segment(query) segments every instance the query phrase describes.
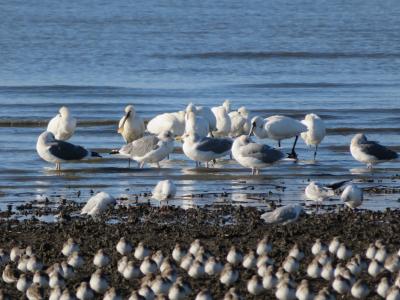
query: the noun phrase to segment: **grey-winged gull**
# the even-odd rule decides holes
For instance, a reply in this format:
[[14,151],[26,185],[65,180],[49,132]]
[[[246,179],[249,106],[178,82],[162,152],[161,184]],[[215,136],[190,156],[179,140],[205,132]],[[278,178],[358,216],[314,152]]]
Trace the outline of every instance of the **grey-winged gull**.
[[47,131],[52,132],[57,140],[61,140],[64,141],[70,139],[74,133],[76,128],[76,119],[71,115],[70,111],[67,106],[63,106],[59,109],[59,113],[48,122]]
[[128,144],[123,146],[120,150],[115,150],[111,151],[111,154],[121,154],[125,156],[128,156],[139,163],[140,168],[144,168],[143,167],[145,163],[156,163],[158,167],[160,167],[159,162],[169,156],[173,152],[174,148],[174,140],[170,131],[164,131],[157,136],[153,135],[148,135],[134,141]]
[[351,154],[353,158],[360,162],[367,164],[368,168],[372,168],[374,164],[380,163],[392,160],[398,158],[398,154],[394,151],[374,141],[369,141],[364,134],[359,133],[354,136],[351,141],[350,150]]
[[118,131],[122,136],[126,143],[129,143],[144,136],[145,128],[143,119],[137,115],[135,109],[133,105],[128,105],[125,109],[125,115],[120,119],[118,127]]
[[273,224],[286,224],[291,223],[297,220],[302,212],[304,211],[302,206],[301,206],[297,204],[290,204],[292,205],[288,205],[277,208],[271,212],[267,212],[261,215],[261,217],[266,223]]
[[354,184],[349,184],[343,191],[340,198],[344,203],[347,206],[353,209],[354,209],[362,205],[363,199],[363,190]]
[[281,140],[287,139],[295,137],[291,152],[288,157],[296,159],[297,155],[295,151],[295,147],[300,134],[307,131],[307,126],[299,121],[289,117],[279,115],[275,115],[264,119],[258,116],[254,117],[251,122],[251,126],[250,135],[253,133],[258,137],[262,139],[265,138],[269,138],[278,141],[279,148]]
[[232,154],[234,159],[241,165],[247,168],[251,168],[253,175],[259,173],[259,169],[264,168],[284,158],[285,154],[276,149],[269,147],[268,145],[260,144],[252,142],[250,137],[243,135],[234,140],[232,147]]
[[56,164],[56,169],[59,170],[61,169],[61,163],[80,160],[91,157],[102,157],[96,152],[90,151],[80,146],[72,144],[67,142],[56,140],[52,132],[44,131],[38,138],[36,147],[38,155],[44,160]]
[[198,164],[198,162],[205,162],[208,168],[208,162],[210,161],[230,154],[231,149],[232,145],[232,140],[228,138],[223,138],[201,137],[196,134],[190,133],[183,136],[184,143],[182,148],[185,155],[196,162],[196,167]]

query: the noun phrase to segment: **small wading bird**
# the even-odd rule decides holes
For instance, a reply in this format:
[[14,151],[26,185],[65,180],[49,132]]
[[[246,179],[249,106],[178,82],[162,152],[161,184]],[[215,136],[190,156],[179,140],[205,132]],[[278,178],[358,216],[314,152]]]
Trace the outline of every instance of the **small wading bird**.
[[44,131],[38,138],[36,148],[37,152],[42,159],[48,162],[56,164],[56,170],[61,170],[61,163],[77,161],[85,159],[91,157],[102,157],[96,152],[90,151],[80,146],[69,143],[64,141],[56,140],[52,132]]

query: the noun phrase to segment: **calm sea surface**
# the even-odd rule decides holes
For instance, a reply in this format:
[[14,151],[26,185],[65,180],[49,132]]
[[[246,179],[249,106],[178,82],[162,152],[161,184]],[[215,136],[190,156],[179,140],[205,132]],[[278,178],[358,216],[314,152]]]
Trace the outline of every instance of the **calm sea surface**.
[[[309,179],[327,182],[353,178],[364,187],[397,187],[400,170],[398,163],[386,163],[371,173],[351,158],[347,147],[354,133],[360,132],[400,151],[400,2],[396,0],[330,1],[140,1],[2,1],[0,5],[0,208],[9,203],[25,202],[43,194],[51,198],[60,196],[85,202],[91,190],[105,190],[116,196],[124,195],[129,199],[140,193],[151,191],[157,180],[170,177],[178,184],[178,200],[172,201],[187,206],[225,203],[264,206],[271,200],[281,200],[285,203],[304,201],[303,190]],[[311,161],[312,153],[299,141],[300,163],[284,162],[263,171],[261,176],[253,177],[233,161],[220,161],[214,170],[194,169],[194,164],[181,154],[173,154],[170,161],[162,162],[162,169],[127,169],[127,161],[109,157],[108,150],[121,147],[123,140],[115,130],[125,104],[134,104],[139,114],[148,119],[161,112],[181,110],[191,101],[197,104],[214,106],[229,98],[235,108],[244,105],[255,115],[285,114],[300,119],[308,112],[317,113],[325,120],[329,134],[322,143],[316,164]],[[102,152],[105,160],[95,163],[64,164],[62,175],[53,172],[53,166],[41,161],[35,150],[36,139],[61,105],[68,105],[79,122],[77,131],[70,141]],[[400,207],[400,193],[367,195],[364,208]],[[201,193],[220,193],[224,191],[230,194],[227,198],[186,196]],[[285,141],[283,146],[288,149],[292,141]]]

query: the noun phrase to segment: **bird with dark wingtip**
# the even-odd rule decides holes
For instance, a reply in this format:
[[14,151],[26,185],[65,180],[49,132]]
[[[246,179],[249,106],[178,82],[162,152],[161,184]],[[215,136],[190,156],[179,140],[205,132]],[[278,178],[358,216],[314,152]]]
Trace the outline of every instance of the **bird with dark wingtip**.
[[396,159],[398,158],[398,154],[394,151],[374,141],[369,141],[364,134],[359,133],[354,136],[351,141],[350,147],[350,151],[353,158],[360,162],[367,164],[368,168],[372,168],[373,165]]
[[44,131],[38,138],[36,148],[39,155],[42,159],[48,162],[56,164],[56,170],[61,170],[61,163],[82,160],[86,158],[93,157],[102,157],[96,152],[90,151],[80,146],[69,143],[64,141],[56,140],[53,134],[48,131]]

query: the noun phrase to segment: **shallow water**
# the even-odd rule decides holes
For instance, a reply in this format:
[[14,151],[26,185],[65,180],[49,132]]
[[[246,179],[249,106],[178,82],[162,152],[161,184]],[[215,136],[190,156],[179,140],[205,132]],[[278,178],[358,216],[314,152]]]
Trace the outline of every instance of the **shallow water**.
[[[348,144],[355,133],[361,132],[399,151],[400,76],[398,72],[400,60],[400,2],[356,1],[351,2],[301,1],[253,1],[245,5],[240,1],[193,1],[169,3],[137,1],[104,2],[95,6],[85,1],[71,1],[55,5],[51,0],[38,3],[14,2],[0,4],[0,44],[2,63],[0,70],[0,204],[27,202],[41,194],[85,201],[93,190],[105,190],[116,196],[128,195],[128,197],[150,191],[159,179],[172,178],[178,185],[178,198],[171,203],[185,206],[234,203],[245,205],[268,206],[268,199],[284,203],[303,201],[303,191],[309,179],[330,182],[353,178],[363,186],[398,186],[399,163],[387,163],[370,172],[349,155]],[[298,145],[300,161],[296,164],[288,161],[264,170],[260,176],[253,177],[233,161],[223,160],[213,169],[194,169],[194,163],[177,153],[162,164],[162,169],[127,169],[127,161],[109,156],[108,151],[122,146],[122,139],[116,132],[116,126],[126,104],[133,103],[140,115],[147,119],[161,112],[181,110],[190,102],[212,106],[229,97],[235,109],[244,104],[255,115],[283,114],[300,119],[308,112],[317,113],[324,119],[328,128],[328,135],[320,146],[317,163],[311,162],[312,154],[301,140]],[[89,163],[65,164],[62,174],[55,173],[52,166],[40,160],[35,151],[36,138],[45,128],[47,122],[63,104],[68,105],[80,124],[71,142],[102,152],[105,159]],[[400,194],[366,195],[364,208],[400,207]],[[184,197],[191,194],[219,193],[228,192],[228,197]],[[284,141],[285,151],[290,148],[291,141]],[[285,186],[284,190],[276,190],[275,186]]]

